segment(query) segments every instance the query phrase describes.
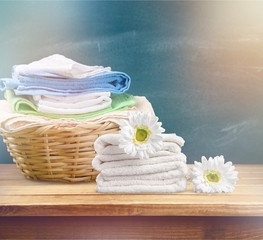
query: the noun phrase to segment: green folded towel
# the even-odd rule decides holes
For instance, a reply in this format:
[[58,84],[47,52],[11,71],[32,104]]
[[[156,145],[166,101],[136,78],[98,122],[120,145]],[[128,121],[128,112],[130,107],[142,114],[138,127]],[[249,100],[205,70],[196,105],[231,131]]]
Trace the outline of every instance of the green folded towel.
[[12,90],[6,90],[5,93],[5,97],[6,99],[9,103],[10,104],[13,111],[18,113],[34,115],[43,116],[51,118],[72,118],[82,120],[89,119],[95,117],[100,116],[104,114],[116,111],[124,110],[129,108],[135,105],[136,101],[135,97],[131,95],[126,93],[122,94],[113,94],[111,95],[112,101],[111,105],[109,107],[93,112],[86,113],[80,114],[53,114],[49,113],[39,112],[36,106],[29,100],[22,96],[15,95],[14,91]]

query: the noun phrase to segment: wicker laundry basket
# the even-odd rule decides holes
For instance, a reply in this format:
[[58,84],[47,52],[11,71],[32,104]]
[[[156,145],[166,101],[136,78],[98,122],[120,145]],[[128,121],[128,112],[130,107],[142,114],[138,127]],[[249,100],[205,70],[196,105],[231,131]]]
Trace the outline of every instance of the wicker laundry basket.
[[117,124],[110,122],[105,122],[100,124],[82,123],[63,123],[61,124],[33,126],[13,132],[3,131],[1,134],[9,152],[17,166],[21,169],[22,174],[28,178],[36,180],[42,180],[68,182],[72,183],[94,181],[98,173],[92,167],[92,160],[95,156],[94,143],[98,136],[105,134],[117,132],[120,128]]

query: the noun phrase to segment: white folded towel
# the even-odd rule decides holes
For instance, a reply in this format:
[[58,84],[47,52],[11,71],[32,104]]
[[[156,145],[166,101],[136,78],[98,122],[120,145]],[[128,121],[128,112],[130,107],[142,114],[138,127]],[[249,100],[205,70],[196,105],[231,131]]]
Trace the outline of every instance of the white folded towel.
[[78,114],[92,112],[100,110],[105,108],[111,105],[112,100],[110,96],[110,92],[103,92],[99,93],[90,93],[82,94],[75,96],[76,95],[64,96],[40,95],[36,95],[30,96],[30,100],[38,107],[38,111],[42,112],[60,114]]
[[140,175],[150,174],[164,172],[175,170],[187,171],[187,167],[185,162],[177,161],[170,161],[170,162],[151,164],[145,165],[125,166],[112,168],[102,169],[101,173],[106,176],[121,176]]
[[122,180],[106,180],[104,179],[104,175],[101,173],[97,176],[96,181],[98,185],[109,186],[107,187],[114,186],[129,186],[127,187],[134,185],[153,185],[160,186],[173,184],[177,182],[181,179],[186,177],[183,176],[170,178],[168,179],[164,179],[160,180],[156,179],[127,179],[123,178]]
[[[105,154],[98,154],[96,155],[97,161],[104,162],[120,161],[125,160],[139,160],[138,157],[135,157],[127,154],[123,152],[119,154],[110,154],[110,150],[113,149],[116,151],[118,150],[118,146],[108,146],[105,152],[107,153]],[[178,145],[175,152],[175,147],[171,149],[170,150],[169,145],[172,143],[168,143],[164,142],[161,150],[155,153],[150,155],[151,159],[153,157],[162,157],[174,155],[180,153],[181,153],[181,149]]]
[[127,169],[131,166],[153,166],[157,164],[160,166],[160,171],[162,171],[161,166],[162,168],[162,164],[167,163],[172,163],[175,161],[180,161],[186,163],[186,156],[182,153],[176,153],[178,154],[171,153],[167,151],[160,151],[153,155],[148,159],[142,160],[137,158],[131,157],[128,155],[122,154],[123,159],[119,159],[119,154],[117,159],[114,158],[115,155],[98,155],[93,159],[92,164],[93,168],[99,171],[105,170],[110,168],[127,167]]
[[[149,160],[125,160],[128,162],[134,163],[135,165],[129,166],[131,165],[111,168],[104,168],[96,178],[97,186],[96,188],[97,192],[123,193],[174,193],[178,192],[185,191],[187,182],[186,176],[188,169],[185,161],[176,161],[174,160],[166,163],[164,158],[160,163],[156,162],[152,163],[153,164],[149,163]],[[136,164],[136,161],[141,163],[145,162],[146,165]],[[116,162],[123,162],[121,161],[113,161]]]
[[117,186],[106,185],[102,183],[103,184],[97,184],[96,190],[97,192],[106,193],[156,193],[172,193],[181,192],[186,190],[187,182],[186,178],[181,178],[179,179],[175,179],[175,182],[174,182],[170,184],[156,185],[152,185],[149,181],[149,184],[133,185],[128,185],[130,186],[125,185]]
[[[126,154],[123,149],[116,145],[109,145],[104,148],[105,149],[100,149],[98,152],[96,151],[101,158],[99,158],[103,161],[106,161],[106,159],[109,159],[109,161],[125,159],[132,159],[137,158]],[[162,147],[162,151],[168,151],[170,154],[175,153],[180,153],[181,151],[181,147],[175,143],[169,142],[163,142]],[[154,154],[150,154],[150,156],[158,156],[164,153],[160,153],[156,155]],[[95,149],[95,151],[98,147],[96,143]]]
[[184,144],[184,139],[174,134],[163,134],[163,140],[162,149],[154,154],[151,154],[149,159],[144,159],[144,160],[128,155],[119,147],[120,139],[120,134],[107,134],[99,137],[94,143],[94,147],[97,154],[92,163],[93,168],[100,172],[96,179],[97,185],[96,192],[113,193],[171,193],[180,192],[185,190],[187,181],[186,176],[188,169],[186,163],[186,156],[181,152],[181,148]]
[[[120,136],[119,134],[106,134],[104,135],[103,135],[98,138],[97,139],[94,144],[95,152],[96,150],[97,154],[102,154],[106,155],[107,154],[111,155],[118,154],[122,154],[124,153],[123,149],[118,148]],[[171,151],[173,147],[174,148],[173,152],[178,152],[178,147],[181,148],[184,144],[185,142],[183,138],[174,133],[172,134],[162,134],[163,138],[163,142],[167,142],[166,147],[168,144]]]
[[71,59],[65,57],[65,56],[59,54],[56,54],[43,58],[41,60],[35,61],[29,64],[23,64],[14,66],[12,75],[13,79],[17,79],[17,75],[29,75],[40,76],[44,74],[46,77],[49,72],[50,77],[59,76],[67,78],[82,78],[94,75],[111,71],[111,67],[95,66],[89,66],[76,62]]
[[44,95],[34,95],[32,96],[34,101],[39,104],[45,104],[49,106],[55,106],[52,104],[56,104],[58,108],[59,107],[68,107],[73,108],[71,107],[76,107],[76,104],[80,105],[80,104],[84,105],[81,107],[88,106],[93,106],[99,103],[103,100],[111,100],[110,95],[112,94],[109,92],[97,92],[95,93],[87,93],[75,95],[62,96]]
[[182,173],[183,174],[186,175],[187,173],[187,168],[183,167],[185,168],[180,169],[180,168],[167,171],[163,172],[159,172],[150,174],[132,175],[124,176],[109,176],[101,174],[98,175],[103,176],[103,180],[106,181],[114,181],[133,180],[159,180],[161,181],[165,179],[169,179],[183,177]]
[[94,106],[79,108],[71,108],[73,109],[65,108],[59,108],[43,105],[41,104],[37,105],[39,113],[40,112],[57,114],[76,114],[89,113],[104,109],[104,108],[108,107],[111,103],[112,102],[106,102],[104,101]]

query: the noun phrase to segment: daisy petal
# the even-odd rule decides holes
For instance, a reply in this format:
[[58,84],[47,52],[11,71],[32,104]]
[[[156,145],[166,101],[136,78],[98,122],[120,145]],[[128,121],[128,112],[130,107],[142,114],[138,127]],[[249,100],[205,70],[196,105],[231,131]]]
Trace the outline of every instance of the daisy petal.
[[149,113],[143,112],[134,112],[129,114],[129,121],[122,121],[122,124],[120,126],[120,142],[119,147],[123,149],[126,154],[132,154],[133,156],[138,155],[141,159],[145,159],[149,158],[149,154],[152,154],[161,149],[163,139],[161,135],[165,130],[161,127],[162,123],[158,122],[158,117],[150,115]]
[[235,168],[230,161],[225,163],[224,156],[209,157],[208,159],[202,155],[201,162],[194,162],[194,166],[191,171],[191,182],[193,183],[195,191],[198,192],[208,193],[212,193],[233,192],[234,188],[237,181],[238,172],[234,170]]

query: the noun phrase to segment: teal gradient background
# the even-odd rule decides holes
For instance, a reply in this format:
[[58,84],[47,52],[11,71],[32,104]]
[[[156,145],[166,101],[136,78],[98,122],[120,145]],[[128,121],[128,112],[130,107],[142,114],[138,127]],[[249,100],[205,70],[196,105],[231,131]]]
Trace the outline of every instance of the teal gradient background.
[[[187,141],[182,151],[187,155],[189,164],[203,156],[225,155],[225,159],[237,163],[262,163],[263,159],[263,48],[263,2],[255,1],[240,2],[236,1],[135,1],[0,1],[0,77],[10,77],[12,65],[29,63],[57,52],[84,64],[110,66],[115,70],[124,71],[132,77],[132,83],[129,92],[135,95],[146,95],[167,132],[175,132]],[[0,163],[11,163],[12,159],[6,150],[5,144],[0,142]]]

